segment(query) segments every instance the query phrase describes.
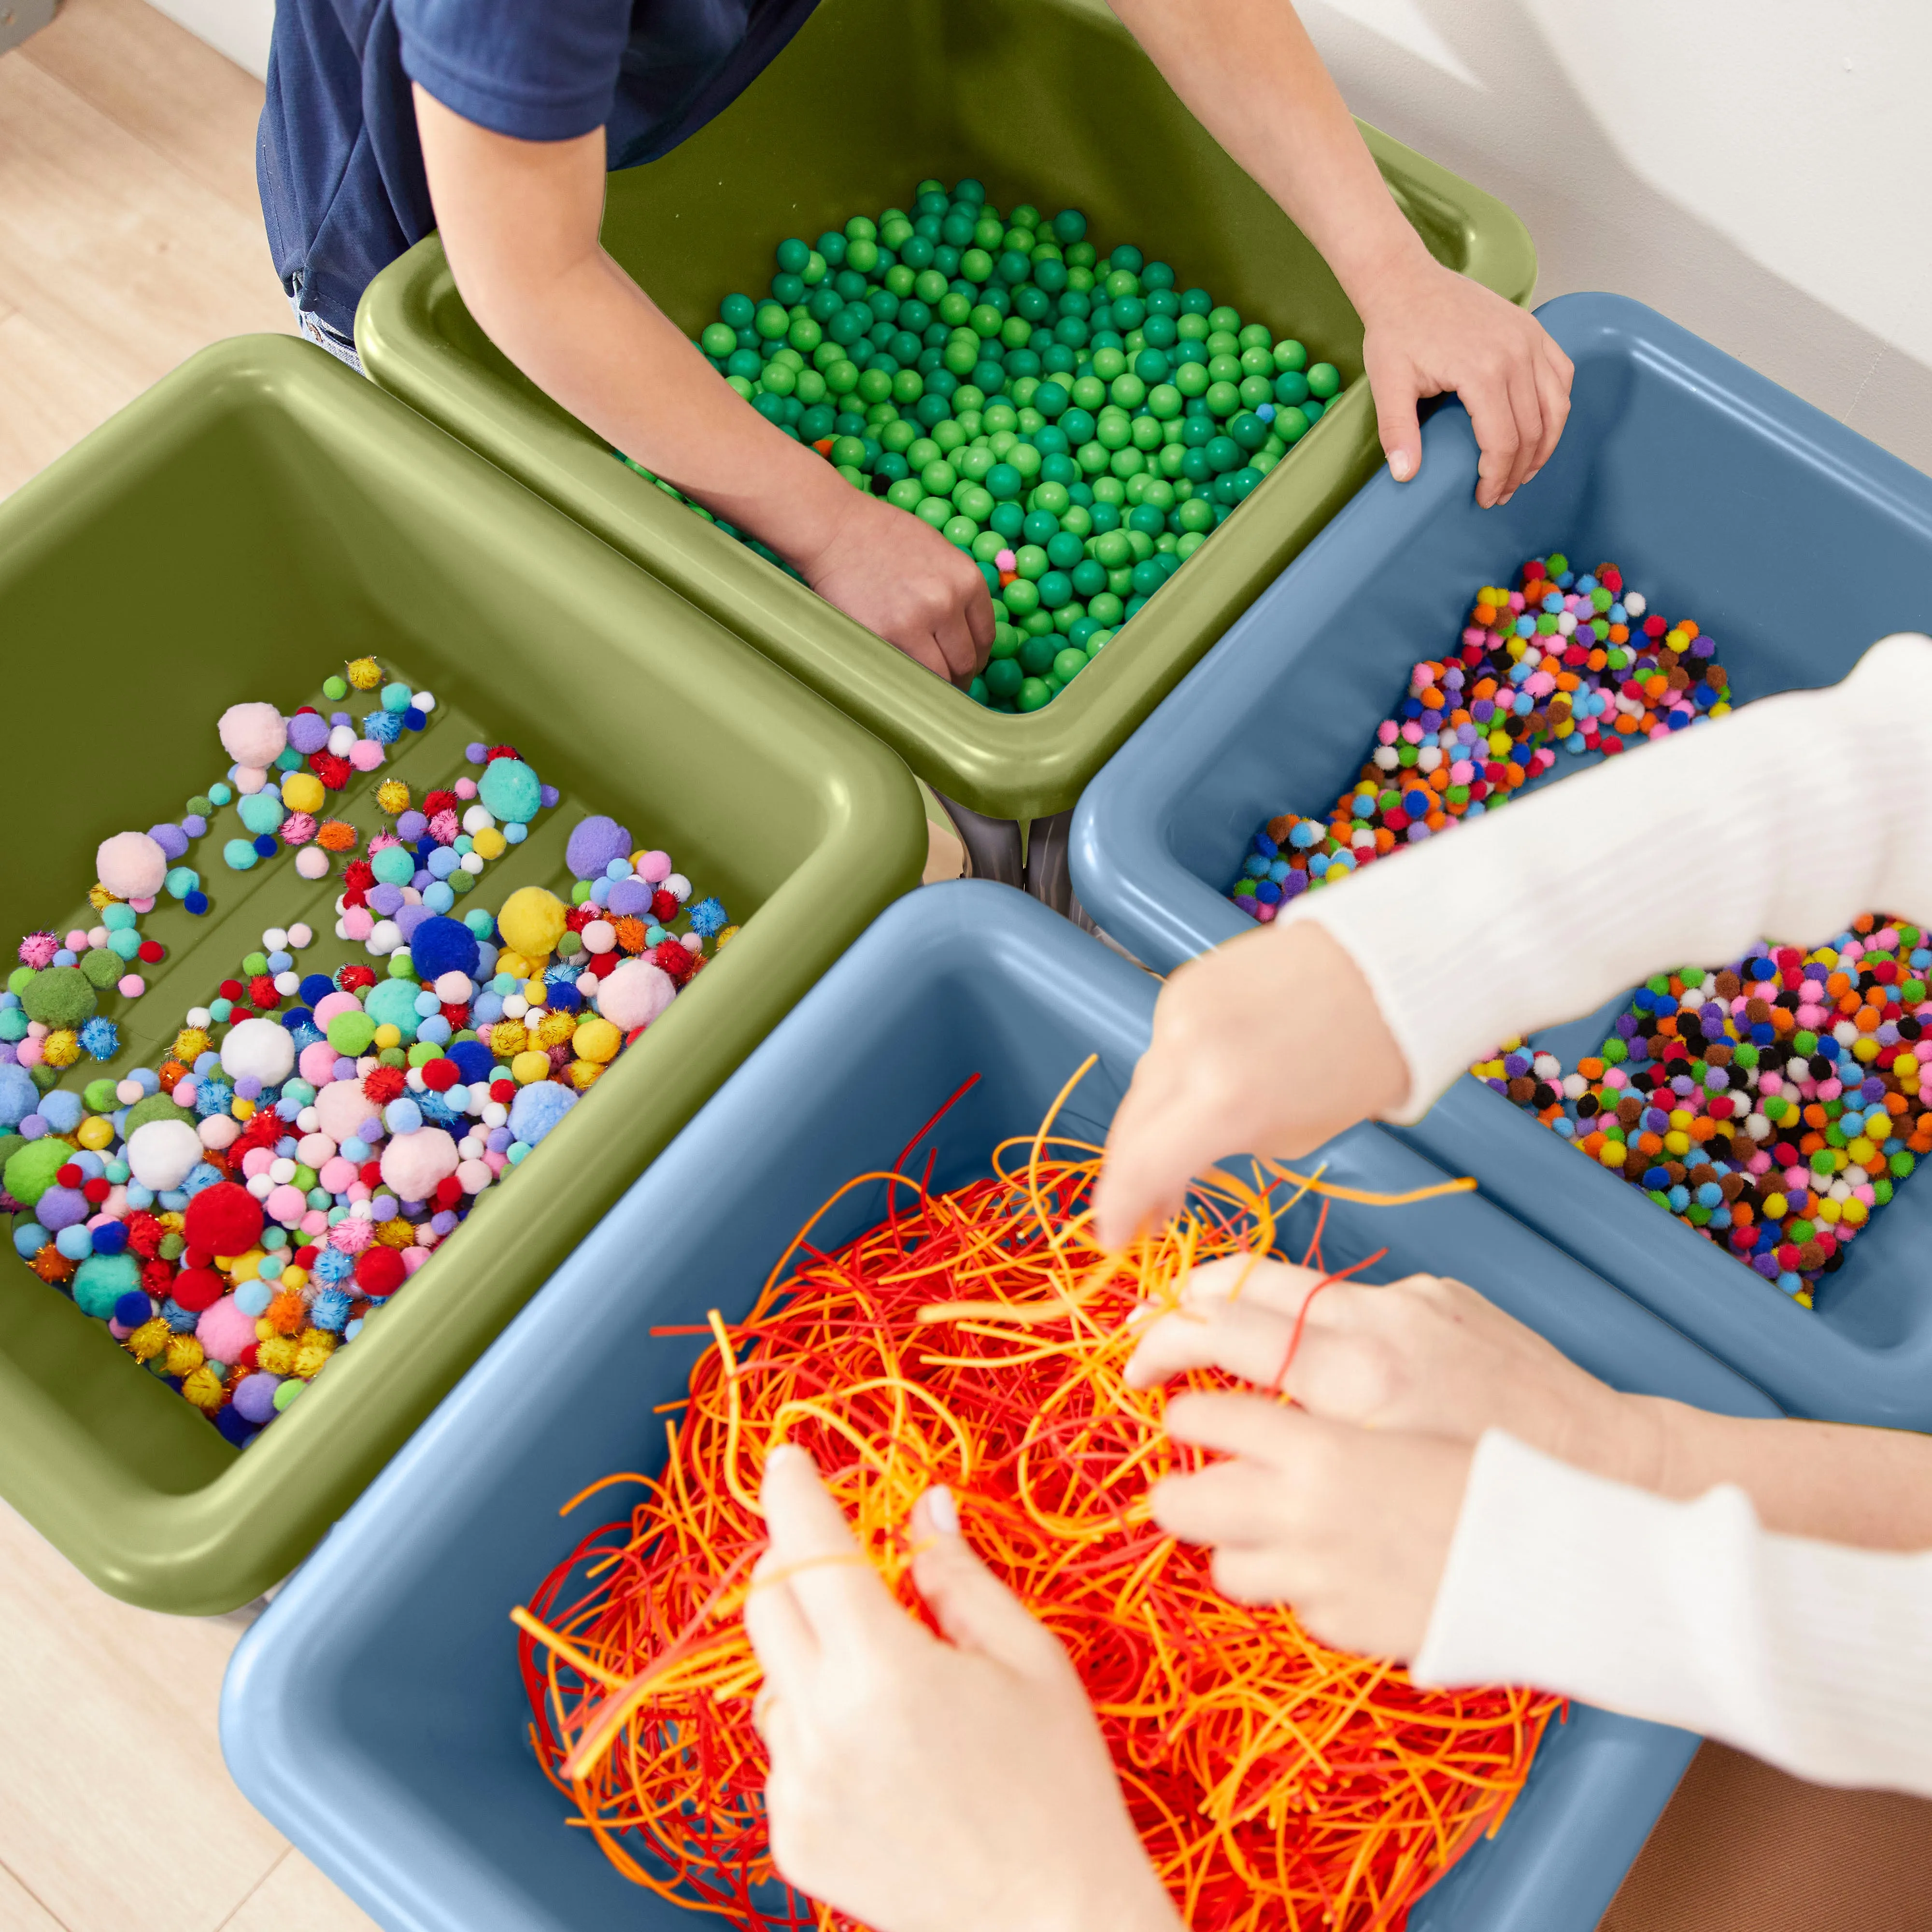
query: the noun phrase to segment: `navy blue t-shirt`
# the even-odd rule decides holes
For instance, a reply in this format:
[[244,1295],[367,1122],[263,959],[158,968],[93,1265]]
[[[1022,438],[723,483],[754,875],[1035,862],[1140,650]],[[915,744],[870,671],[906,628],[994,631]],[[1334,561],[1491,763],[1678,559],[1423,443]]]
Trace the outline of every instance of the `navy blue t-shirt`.
[[658,158],[727,107],[802,26],[817,0],[278,0],[258,148],[258,179],[277,272],[302,306],[346,338],[368,281],[434,226],[410,85],[414,81],[454,112],[500,134],[533,140],[567,140],[605,128],[609,167],[623,168]]

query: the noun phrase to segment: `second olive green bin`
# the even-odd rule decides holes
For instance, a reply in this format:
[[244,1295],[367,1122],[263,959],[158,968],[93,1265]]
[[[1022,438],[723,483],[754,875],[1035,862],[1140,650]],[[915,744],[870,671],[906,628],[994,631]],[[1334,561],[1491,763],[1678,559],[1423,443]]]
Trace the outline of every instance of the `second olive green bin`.
[[[1102,252],[1128,240],[1173,266],[1181,286],[1197,284],[1336,364],[1347,385],[1334,405],[1173,582],[1058,698],[1029,716],[977,706],[616,460],[605,442],[542,394],[494,349],[464,308],[437,237],[423,241],[373,281],[356,316],[356,340],[369,375],[724,622],[885,740],[936,791],[994,824],[962,824],[981,870],[994,870],[1002,821],[1016,868],[1021,822],[1034,820],[1034,873],[1050,865],[1064,886],[1064,815],[1100,766],[1369,477],[1381,456],[1360,357],[1363,326],[1314,248],[1200,127],[1099,0],[824,0],[794,41],[722,116],[661,160],[609,176],[603,244],[688,333],[696,334],[730,290],[764,295],[781,238],[814,236],[856,214],[905,204],[920,178],[978,176],[998,206],[1079,207]],[[1363,133],[1399,205],[1438,259],[1519,303],[1532,292],[1535,254],[1523,226],[1504,205],[1371,128]]]
[[[881,908],[918,881],[927,842],[916,786],[894,754],[713,621],[427,422],[308,344],[262,336],[204,351],[0,506],[0,606],[15,802],[0,886],[0,935],[94,923],[85,899],[100,838],[174,818],[226,766],[214,722],[236,701],[319,702],[322,678],[363,653],[439,700],[424,736],[396,746],[392,768],[420,787],[460,776],[469,741],[510,742],[563,796],[478,882],[478,905],[532,882],[566,890],[564,836],[586,812],[609,812],[724,903],[742,930],[500,1189],[493,1189],[388,1308],[254,1444],[242,1452],[11,1252],[0,1251],[0,1492],[103,1588],[139,1604],[180,1613],[220,1613],[254,1598],[297,1564],[592,1225]],[[191,854],[214,903],[201,920],[165,898],[142,928],[170,950],[142,998],[110,1003],[124,1042],[115,1063],[72,1069],[62,1084],[158,1062],[188,1007],[206,1002],[268,928],[306,920],[317,934],[302,970],[328,970],[362,951],[332,937],[334,883],[303,883],[286,856],[244,875],[224,869],[219,824]],[[668,1225],[631,1265],[682,1272],[704,1267]],[[637,1348],[644,1336],[586,1332],[584,1348]]]

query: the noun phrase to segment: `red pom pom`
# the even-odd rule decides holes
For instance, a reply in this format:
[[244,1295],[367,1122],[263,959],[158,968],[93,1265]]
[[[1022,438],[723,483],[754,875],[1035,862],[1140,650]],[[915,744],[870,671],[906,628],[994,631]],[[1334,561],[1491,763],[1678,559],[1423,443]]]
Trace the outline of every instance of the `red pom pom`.
[[57,1184],[65,1190],[80,1189],[86,1177],[76,1163],[68,1161],[57,1171],[56,1178]]
[[296,1251],[294,1257],[295,1264],[305,1270],[312,1269],[320,1252],[319,1248],[314,1244],[306,1244]]
[[361,1082],[365,1095],[375,1106],[381,1107],[401,1096],[406,1089],[406,1078],[402,1070],[385,1065],[378,1065]]
[[152,965],[160,963],[166,958],[166,949],[158,941],[148,940],[141,943],[137,950],[137,956],[142,962]]
[[493,1082],[490,1088],[490,1099],[499,1104],[508,1106],[514,1098],[518,1090],[514,1081],[507,1078],[500,1078]]
[[249,984],[249,998],[250,1004],[260,1012],[273,1012],[279,1004],[280,998],[272,976],[264,974],[253,977]]
[[404,1283],[406,1271],[400,1255],[396,1250],[380,1244],[371,1244],[358,1258],[354,1270],[356,1282],[364,1293],[374,1298],[392,1294]]
[[376,983],[376,974],[372,968],[362,964],[352,964],[341,968],[336,976],[338,986],[341,991],[358,992]]
[[236,1363],[231,1366],[241,1370],[251,1372],[257,1367],[259,1358],[259,1342],[250,1342],[239,1353]]
[[246,996],[244,987],[240,980],[231,979],[222,981],[218,990],[219,997],[233,1003],[244,1002]]
[[154,1258],[145,1262],[140,1274],[143,1290],[157,1298],[164,1298],[170,1292],[176,1271],[170,1263]]
[[614,971],[626,956],[615,950],[591,956],[589,970],[596,978],[601,980]]
[[469,1007],[465,1003],[445,1003],[440,1010],[442,1018],[449,1024],[453,1030],[460,1030],[469,1024]]
[[661,886],[652,894],[652,910],[654,918],[661,924],[667,923],[676,917],[681,908],[675,894]]
[[86,1180],[82,1190],[84,1198],[91,1204],[98,1206],[106,1201],[112,1185],[104,1178],[95,1178]]
[[484,763],[487,764],[500,758],[507,758],[520,761],[520,754],[514,747],[506,745],[500,745],[489,748],[485,755]]
[[226,1285],[221,1275],[210,1268],[184,1270],[172,1284],[173,1298],[184,1309],[198,1314],[214,1305],[223,1296]]
[[423,800],[420,809],[426,817],[433,817],[441,811],[457,811],[460,802],[454,791],[440,789],[429,792]]
[[352,778],[353,769],[347,760],[323,750],[312,754],[308,762],[313,772],[330,791],[340,791],[345,788]]
[[1600,584],[1615,595],[1622,590],[1624,580],[1620,568],[1613,566],[1604,566],[1597,574]]
[[165,1232],[158,1218],[146,1210],[137,1210],[128,1219],[128,1244],[130,1250],[146,1260],[154,1258]]
[[226,1182],[210,1186],[192,1197],[186,1210],[184,1232],[188,1245],[214,1256],[234,1256],[246,1252],[260,1234],[265,1222],[261,1204],[242,1186]]
[[666,940],[644,956],[680,986],[691,976],[692,955],[676,940]]
[[358,1179],[365,1185],[374,1190],[380,1190],[382,1184],[380,1160],[373,1160],[364,1164],[358,1173]]
[[428,1062],[422,1069],[424,1084],[430,1090],[438,1092],[446,1092],[458,1082],[460,1071],[454,1060],[446,1056]]
[[464,1191],[460,1181],[453,1174],[446,1177],[437,1184],[433,1196],[434,1204],[438,1209],[452,1210],[463,1200]]
[[345,883],[350,886],[365,890],[375,884],[372,866],[367,860],[356,859],[350,862],[344,872]]
[[1661,615],[1652,614],[1645,619],[1642,628],[1645,634],[1652,639],[1665,635],[1667,627]]
[[566,915],[566,930],[580,933],[588,924],[605,916],[604,909],[598,906],[593,902],[587,901],[582,904],[572,906]]

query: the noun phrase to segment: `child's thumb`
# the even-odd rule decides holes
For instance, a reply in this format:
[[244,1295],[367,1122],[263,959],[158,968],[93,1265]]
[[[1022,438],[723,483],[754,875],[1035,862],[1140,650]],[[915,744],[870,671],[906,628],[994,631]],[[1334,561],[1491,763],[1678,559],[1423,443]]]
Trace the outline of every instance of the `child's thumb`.
[[1058,1642],[974,1552],[960,1533],[956,1502],[949,1490],[929,1488],[915,1508],[911,1527],[916,1550],[913,1566],[914,1580],[946,1638],[959,1648],[974,1650],[1028,1675],[1066,1667],[1065,1654]]
[[1375,392],[1379,438],[1391,474],[1399,483],[1411,480],[1418,471],[1421,458],[1420,426],[1417,410],[1418,389],[1412,381],[1406,381]]

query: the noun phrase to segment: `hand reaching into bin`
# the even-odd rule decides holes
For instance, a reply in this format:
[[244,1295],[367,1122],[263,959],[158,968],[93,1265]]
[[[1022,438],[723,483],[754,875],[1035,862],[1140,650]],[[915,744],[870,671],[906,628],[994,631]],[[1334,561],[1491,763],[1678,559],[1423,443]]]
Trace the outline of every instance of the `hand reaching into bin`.
[[1414,477],[1421,461],[1418,400],[1454,389],[1468,408],[1481,452],[1476,500],[1485,508],[1504,502],[1550,459],[1568,418],[1572,364],[1532,316],[1436,262],[1392,199],[1345,104],[1287,0],[1214,0],[1179,9],[1162,0],[1112,0],[1113,9],[1205,128],[1298,224],[1322,254],[1366,326],[1363,352],[1389,467],[1399,482]]
[[991,596],[978,566],[920,520],[854,490],[826,462],[746,406],[671,322],[603,250],[598,239],[606,158],[603,130],[568,141],[514,140],[473,124],[417,86],[416,101],[423,156],[446,250],[465,302],[496,345],[556,401],[735,526],[753,533],[788,561],[828,600],[938,676],[964,686],[986,664],[994,628]]
[[1180,1922],[1136,1834],[1087,1696],[1059,1642],[983,1565],[962,1538],[950,1495],[929,1490],[914,1511],[914,1580],[944,1634],[935,1638],[904,1612],[860,1551],[842,1514],[803,1450],[780,1444],[767,1459],[761,1496],[771,1537],[745,1610],[746,1628],[766,1672],[757,1714],[772,1760],[766,1790],[772,1856],[783,1876],[816,1899],[884,1932],[1178,1932]]

